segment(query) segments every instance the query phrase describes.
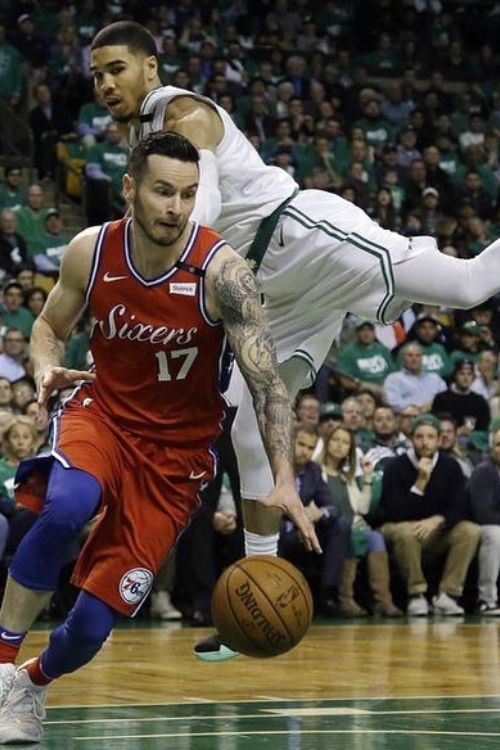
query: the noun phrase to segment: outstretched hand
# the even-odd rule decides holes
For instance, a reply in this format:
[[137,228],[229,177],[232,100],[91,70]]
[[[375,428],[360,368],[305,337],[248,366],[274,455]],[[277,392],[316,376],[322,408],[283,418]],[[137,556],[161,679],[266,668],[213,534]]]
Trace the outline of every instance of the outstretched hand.
[[92,382],[96,380],[96,374],[89,371],[81,371],[74,369],[69,369],[58,366],[54,366],[46,369],[43,373],[37,380],[37,388],[38,392],[37,401],[40,406],[46,407],[49,396],[53,391],[66,388],[82,380]]
[[298,529],[302,540],[307,550],[321,554],[322,550],[312,522],[308,518],[304,507],[294,486],[278,487],[260,501],[267,507],[276,507],[280,509],[291,519]]

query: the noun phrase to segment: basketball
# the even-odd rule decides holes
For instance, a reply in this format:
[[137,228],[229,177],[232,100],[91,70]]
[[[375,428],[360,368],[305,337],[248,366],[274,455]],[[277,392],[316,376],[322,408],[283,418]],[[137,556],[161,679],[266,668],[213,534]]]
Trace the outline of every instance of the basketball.
[[284,559],[271,556],[255,556],[239,560],[225,570],[216,584],[212,598],[212,613],[214,622],[223,641],[233,649],[248,656],[262,658],[273,657],[288,651],[298,644],[307,631],[312,621],[313,607],[311,591],[303,575],[290,563]]

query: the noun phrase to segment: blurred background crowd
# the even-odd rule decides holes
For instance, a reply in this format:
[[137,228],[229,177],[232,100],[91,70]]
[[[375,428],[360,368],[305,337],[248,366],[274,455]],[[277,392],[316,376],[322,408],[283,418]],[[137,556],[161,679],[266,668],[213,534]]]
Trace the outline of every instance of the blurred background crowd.
[[[106,23],[125,18],[141,22],[156,38],[162,82],[202,94],[226,109],[267,162],[288,171],[300,185],[334,192],[362,207],[380,225],[407,235],[435,235],[441,252],[467,260],[500,237],[500,60],[495,43],[500,33],[500,5],[493,1],[389,0],[213,0],[151,0],[147,4],[129,0],[0,0],[0,281],[2,286],[0,376],[0,554],[4,568],[35,515],[14,503],[13,480],[18,461],[48,448],[48,420],[38,413],[28,359],[31,327],[57,277],[61,255],[71,236],[85,226],[123,216],[121,183],[129,150],[104,107],[94,100],[88,67],[91,37]],[[410,553],[387,527],[413,518],[395,516],[387,497],[395,491],[384,471],[400,459],[415,467],[417,489],[426,498],[443,454],[460,468],[460,476],[444,501],[459,509],[452,520],[443,509],[442,548],[429,551],[446,560],[443,575],[437,562],[427,577],[440,614],[456,614],[468,578],[475,580],[468,607],[500,615],[491,583],[500,566],[500,555],[485,557],[488,544],[500,549],[500,490],[494,441],[499,422],[498,353],[500,342],[500,295],[469,311],[415,305],[390,327],[348,316],[312,389],[301,395],[297,404],[296,466],[301,493],[314,522],[325,527],[326,542],[337,533],[337,560],[326,555],[319,566],[301,558],[289,523],[282,523],[281,551],[307,570],[324,613],[359,617],[368,610],[388,615],[407,605],[411,614],[428,615],[432,604],[426,585],[412,579]],[[222,469],[196,519],[157,580],[149,609],[153,616],[204,625],[210,621],[210,590],[223,567],[243,554],[237,470],[226,431],[221,440]],[[65,365],[81,369],[88,367],[91,320],[84,317],[66,345]],[[414,419],[430,413],[418,429],[437,434],[433,466],[425,482]],[[307,494],[302,474],[312,461],[330,495]],[[48,614],[64,612],[73,594],[65,578]],[[486,483],[492,514],[484,513],[484,461],[496,479]],[[55,410],[67,394],[54,394],[52,406]],[[344,433],[346,455],[335,446]],[[487,593],[483,566],[490,565]],[[354,603],[355,586],[363,603]],[[491,539],[483,529],[495,526]],[[388,592],[391,583],[398,607]]]

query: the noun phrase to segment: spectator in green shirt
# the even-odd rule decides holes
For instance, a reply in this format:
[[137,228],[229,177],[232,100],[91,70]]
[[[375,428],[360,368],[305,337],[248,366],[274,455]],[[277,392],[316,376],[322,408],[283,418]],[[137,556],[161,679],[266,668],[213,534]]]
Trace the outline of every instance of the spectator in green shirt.
[[63,230],[62,218],[58,209],[52,208],[47,210],[44,222],[45,230],[38,243],[35,249],[33,258],[36,268],[40,273],[50,275],[57,274],[62,256],[72,236]]
[[124,207],[124,202],[121,194],[122,186],[122,177],[126,170],[128,159],[128,148],[123,142],[122,135],[116,123],[111,121],[105,128],[105,140],[94,147],[89,155],[85,170],[90,181],[88,198],[94,190],[94,201],[99,195],[101,213],[109,213],[103,216],[104,220],[108,219],[110,212],[122,216]]
[[16,281],[9,281],[3,289],[3,303],[0,309],[3,324],[7,329],[14,328],[19,329],[23,334],[26,339],[29,339],[34,320],[34,317],[30,311],[23,306],[24,296],[24,290],[20,283]]
[[12,165],[5,167],[4,174],[4,181],[0,186],[0,210],[6,208],[10,208],[14,210],[18,210],[26,203],[26,192],[22,184],[22,172],[20,167]]
[[370,320],[360,319],[355,326],[355,340],[341,349],[338,364],[339,370],[348,375],[359,380],[361,385],[369,388],[379,394],[382,394],[382,387],[386,376],[393,371],[394,367],[390,352],[385,346],[376,339],[374,324]]
[[43,207],[45,198],[42,186],[38,184],[33,184],[29,186],[27,196],[27,204],[18,211],[18,226],[17,230],[26,242],[28,251],[28,260],[32,258],[37,246],[40,242],[45,232],[44,222],[47,213],[47,209]]
[[479,345],[481,334],[481,327],[473,320],[467,320],[462,326],[459,332],[459,347],[453,350],[450,355],[450,360],[453,367],[459,360],[470,360],[476,363],[479,357],[480,351]]
[[435,372],[444,379],[451,375],[452,367],[448,353],[442,344],[437,341],[440,329],[437,319],[432,315],[425,313],[421,313],[417,318],[414,328],[415,339],[420,344],[422,351],[422,364],[424,369],[429,372]]

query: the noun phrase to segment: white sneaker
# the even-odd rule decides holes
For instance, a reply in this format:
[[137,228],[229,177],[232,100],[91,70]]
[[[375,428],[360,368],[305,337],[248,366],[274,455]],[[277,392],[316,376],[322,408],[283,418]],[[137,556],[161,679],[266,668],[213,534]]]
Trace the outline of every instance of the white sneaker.
[[0,664],[0,708],[2,707],[11,689],[12,684],[16,669],[14,664],[8,663]]
[[435,614],[447,616],[455,616],[464,614],[464,610],[456,601],[456,600],[444,592],[442,592],[437,596],[433,597],[433,605]]
[[46,714],[45,703],[47,687],[40,687],[33,684],[25,667],[28,661],[15,672],[10,691],[0,713],[0,744],[23,743],[39,743],[43,736],[43,720]]
[[168,592],[164,591],[159,591],[157,592],[152,592],[151,597],[150,615],[153,617],[169,621],[180,620],[182,616],[181,612],[175,608],[171,602]]
[[498,603],[494,602],[487,603],[481,601],[478,609],[478,613],[483,616],[496,617],[500,617],[500,607]]
[[429,613],[429,605],[427,599],[422,595],[420,595],[415,597],[411,597],[409,600],[406,612],[407,616],[427,616]]

